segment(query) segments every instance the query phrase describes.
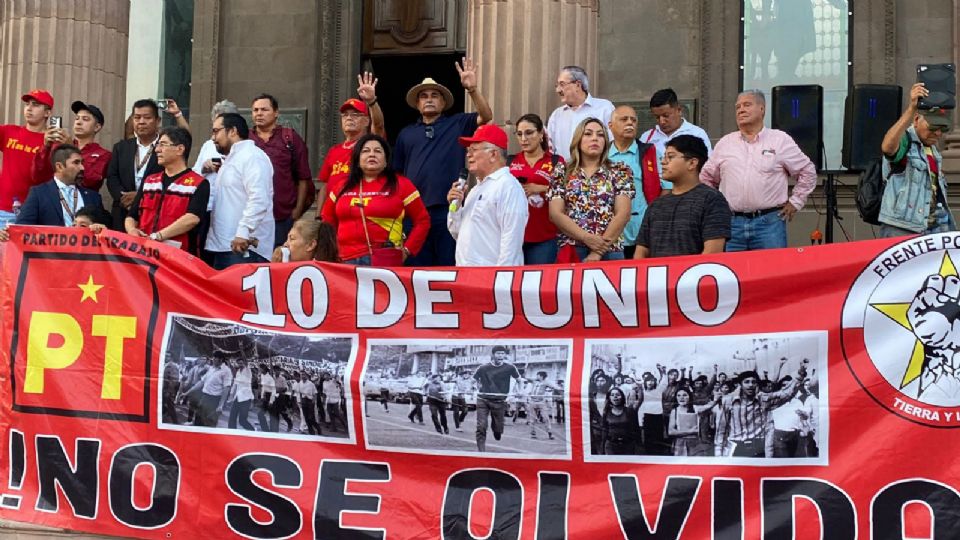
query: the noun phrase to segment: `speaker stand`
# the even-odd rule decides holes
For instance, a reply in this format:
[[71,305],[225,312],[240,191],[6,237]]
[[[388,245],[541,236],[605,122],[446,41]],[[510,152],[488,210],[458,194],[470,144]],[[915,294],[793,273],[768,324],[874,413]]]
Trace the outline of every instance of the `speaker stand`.
[[826,175],[824,189],[826,204],[825,243],[834,243],[834,220],[840,221],[842,219],[838,211],[838,207],[836,189],[836,184],[837,176],[843,171],[823,171]]

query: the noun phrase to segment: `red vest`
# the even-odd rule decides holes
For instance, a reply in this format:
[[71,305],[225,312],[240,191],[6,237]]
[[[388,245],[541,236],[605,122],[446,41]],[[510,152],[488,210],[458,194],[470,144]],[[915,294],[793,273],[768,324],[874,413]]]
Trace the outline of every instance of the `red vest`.
[[[140,213],[139,228],[147,234],[159,231],[173,223],[187,212],[189,202],[200,183],[205,181],[204,177],[189,169],[185,174],[181,175],[164,190],[162,180],[163,172],[153,174],[144,179],[142,189],[143,193],[140,203]],[[188,233],[176,237],[163,239],[176,241],[181,243],[181,249],[190,252]]]

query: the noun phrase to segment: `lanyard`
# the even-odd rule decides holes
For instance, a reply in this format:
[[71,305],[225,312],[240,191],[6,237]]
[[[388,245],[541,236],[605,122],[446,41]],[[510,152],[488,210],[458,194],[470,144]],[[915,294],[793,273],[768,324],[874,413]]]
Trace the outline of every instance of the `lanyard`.
[[66,226],[71,226],[74,222],[78,204],[78,188],[73,185],[73,201],[72,208],[68,206],[63,194],[62,189],[58,188],[58,195],[62,206],[68,215],[71,221],[70,223],[65,223]]
[[146,165],[154,151],[155,147],[155,143],[153,143],[149,146],[148,150],[142,159],[140,158],[139,153],[139,148],[135,154],[135,172],[138,172]]

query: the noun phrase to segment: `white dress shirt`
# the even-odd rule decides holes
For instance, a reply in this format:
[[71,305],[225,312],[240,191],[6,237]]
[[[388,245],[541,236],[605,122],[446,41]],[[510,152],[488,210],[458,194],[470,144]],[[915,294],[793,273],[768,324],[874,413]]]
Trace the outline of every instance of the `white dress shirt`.
[[248,365],[237,371],[234,381],[236,388],[235,398],[237,402],[244,403],[253,399],[254,397],[252,390],[252,373]]
[[478,182],[468,193],[462,207],[455,212],[448,213],[447,225],[452,236],[457,240],[456,266],[523,266],[522,248],[524,233],[528,217],[528,201],[519,180],[510,174],[508,167],[504,166]]
[[608,138],[612,138],[609,128],[609,123],[615,107],[609,100],[594,97],[588,94],[583,104],[576,108],[567,105],[563,105],[554,110],[550,116],[546,128],[550,142],[554,148],[554,152],[561,155],[568,162],[570,158],[570,146],[574,132],[579,123],[585,119],[591,117],[599,119],[608,133]]
[[249,249],[268,260],[272,257],[274,236],[273,201],[273,168],[268,156],[250,140],[243,140],[234,144],[222,164],[216,184],[210,188],[217,202],[216,207],[211,214],[211,224],[205,248],[213,252],[230,252],[233,238],[258,239],[259,245]]
[[220,158],[221,160],[225,157],[217,151],[215,143],[209,139],[204,142],[200,149],[195,163],[193,167],[194,172],[203,176],[208,181],[210,188],[210,197],[209,195],[207,210],[212,211],[215,199],[214,196],[215,191],[214,187],[218,176],[218,172],[213,172],[203,173],[202,169],[205,162],[213,158]]
[[158,134],[154,141],[146,145],[141,144],[139,138],[136,138],[137,150],[137,162],[142,164],[140,168],[135,167],[135,184],[138,190],[139,189],[144,178],[147,166],[150,160],[146,157],[154,151],[160,135]]
[[[55,183],[66,205],[66,209],[61,203],[61,210],[64,220],[64,224],[68,227],[73,226],[74,221],[77,211],[84,207],[84,203],[83,198],[76,185],[67,185],[61,182],[58,178],[54,177]],[[72,217],[67,209],[68,207],[73,214]],[[74,206],[74,200],[76,200],[76,206]]]
[[656,146],[659,158],[663,156],[667,142],[677,136],[682,135],[691,135],[699,138],[705,143],[708,153],[708,158],[712,151],[712,145],[709,137],[703,129],[683,119],[681,125],[672,134],[668,135],[663,132],[658,125],[653,128],[642,133],[639,138],[642,143],[652,143]]
[[219,368],[213,367],[205,374],[203,382],[202,393],[213,396],[219,396],[223,395],[224,390],[231,386],[233,379],[232,373],[226,364],[222,364]]

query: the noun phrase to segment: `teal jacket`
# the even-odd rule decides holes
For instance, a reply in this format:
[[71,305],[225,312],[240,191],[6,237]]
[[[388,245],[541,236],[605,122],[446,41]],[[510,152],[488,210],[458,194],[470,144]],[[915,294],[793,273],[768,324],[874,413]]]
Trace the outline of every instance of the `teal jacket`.
[[[923,151],[923,146],[916,133],[912,125],[905,133],[896,156],[884,156],[882,163],[883,176],[887,179],[878,220],[882,223],[919,233],[927,231],[931,197],[930,168]],[[932,147],[932,152],[940,170],[938,181],[940,191],[945,202],[947,183],[942,170],[942,158],[936,147]],[[951,228],[957,229],[952,214],[947,206]]]

